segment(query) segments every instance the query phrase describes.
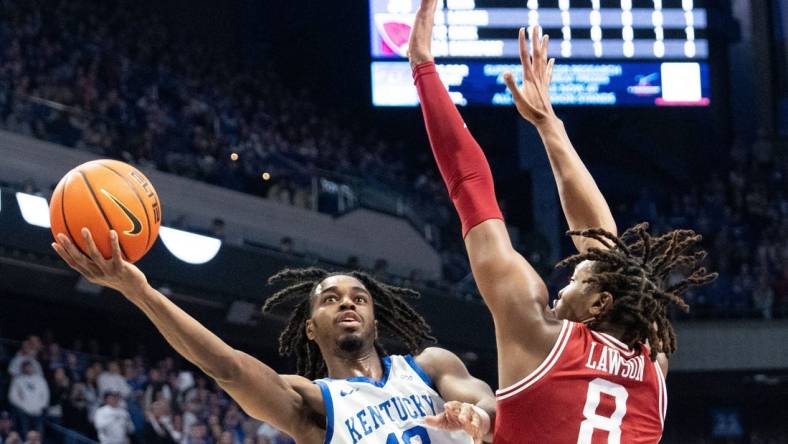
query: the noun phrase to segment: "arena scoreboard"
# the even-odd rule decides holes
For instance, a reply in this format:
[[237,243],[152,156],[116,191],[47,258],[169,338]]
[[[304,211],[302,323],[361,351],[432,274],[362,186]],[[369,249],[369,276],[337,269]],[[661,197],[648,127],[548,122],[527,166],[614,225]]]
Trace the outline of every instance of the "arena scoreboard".
[[[687,0],[443,0],[436,17],[433,38],[433,52],[438,59],[438,69],[455,103],[459,105],[511,105],[512,98],[503,81],[503,72],[522,73],[519,60],[518,31],[522,26],[531,30],[538,25],[551,37],[549,55],[557,59],[550,93],[554,104],[562,105],[707,106],[710,102],[709,50],[706,11],[698,1]],[[417,106],[418,100],[406,58],[408,41],[419,0],[370,0],[371,69],[373,104],[377,106]]]

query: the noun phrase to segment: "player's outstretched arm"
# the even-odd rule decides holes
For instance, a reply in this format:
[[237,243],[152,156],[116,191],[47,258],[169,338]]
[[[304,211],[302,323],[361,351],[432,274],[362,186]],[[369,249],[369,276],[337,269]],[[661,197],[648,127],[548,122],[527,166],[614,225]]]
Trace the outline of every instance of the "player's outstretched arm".
[[512,246],[495,195],[491,171],[483,152],[468,130],[439,77],[431,53],[431,37],[437,0],[422,0],[410,39],[409,54],[429,138],[437,164],[462,222],[464,238],[474,276],[480,291],[494,318],[499,354],[507,356],[507,360],[499,360],[499,375],[502,386],[515,382],[541,363],[558,336],[560,325],[547,319],[546,312],[548,298],[545,284],[532,267]]
[[[570,230],[580,230],[593,227],[600,227],[617,236],[617,227],[609,206],[590,173],[575,150],[561,120],[556,115],[552,107],[548,92],[552,77],[554,59],[548,59],[549,35],[539,39],[539,28],[535,26],[531,39],[533,46],[533,55],[529,54],[525,29],[520,29],[520,54],[523,67],[523,83],[519,88],[512,73],[506,73],[504,78],[513,96],[517,108],[522,116],[536,127],[545,146],[558,189],[563,211]],[[607,248],[602,244],[586,237],[574,237],[573,241],[579,252],[586,252],[590,247]],[[669,360],[665,354],[659,354],[657,358],[664,375],[668,372]]]
[[[523,85],[518,87],[512,74],[506,73],[504,78],[513,96],[517,108],[522,116],[536,127],[545,146],[556,182],[564,214],[571,230],[580,230],[593,227],[600,227],[617,235],[617,228],[608,204],[588,170],[575,150],[561,121],[553,111],[548,92],[552,76],[554,59],[548,59],[549,36],[539,37],[540,28],[534,27],[532,37],[533,54],[529,53],[525,29],[520,29],[520,54],[523,67]],[[574,237],[573,241],[579,252],[585,252],[590,247],[604,247],[595,240],[583,237]]]
[[144,312],[168,342],[176,351],[219,383],[239,404],[250,415],[270,423],[296,437],[300,435],[309,416],[302,396],[276,372],[256,359],[229,346],[163,295],[149,285],[145,276],[137,267],[123,259],[116,231],[110,233],[113,255],[111,259],[105,260],[97,249],[89,231],[85,228],[82,233],[88,245],[87,256],[83,255],[66,235],[59,234],[53,247],[66,263],[93,283],[117,290]]

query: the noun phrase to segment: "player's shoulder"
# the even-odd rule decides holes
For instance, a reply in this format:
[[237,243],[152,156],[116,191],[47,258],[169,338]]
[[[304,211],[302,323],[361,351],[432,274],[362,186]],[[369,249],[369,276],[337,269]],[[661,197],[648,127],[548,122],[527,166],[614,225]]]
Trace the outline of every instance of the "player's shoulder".
[[467,372],[465,365],[459,357],[454,353],[446,349],[439,347],[428,347],[417,355],[413,357],[415,363],[425,371],[432,379],[436,379],[448,373]]

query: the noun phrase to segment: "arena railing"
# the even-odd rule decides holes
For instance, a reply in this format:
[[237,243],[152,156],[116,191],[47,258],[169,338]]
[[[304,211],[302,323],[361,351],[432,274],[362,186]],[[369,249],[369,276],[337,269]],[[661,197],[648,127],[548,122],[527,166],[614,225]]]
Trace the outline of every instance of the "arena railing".
[[57,438],[54,440],[51,439],[51,434],[46,432],[45,436],[46,436],[45,442],[57,442],[63,444],[99,444],[99,443],[77,432],[47,420],[45,423],[46,430],[55,434]]

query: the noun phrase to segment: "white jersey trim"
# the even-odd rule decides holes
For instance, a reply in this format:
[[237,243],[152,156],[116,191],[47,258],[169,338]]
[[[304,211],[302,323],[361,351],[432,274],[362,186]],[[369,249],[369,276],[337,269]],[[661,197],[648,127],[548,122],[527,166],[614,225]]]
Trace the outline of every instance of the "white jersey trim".
[[658,361],[654,360],[656,361],[652,361],[657,375],[659,392],[658,394],[659,402],[659,410],[661,423],[664,429],[664,423],[666,418],[668,397],[667,399],[667,391],[665,378],[661,367]]
[[619,350],[624,356],[629,357],[635,355],[636,351],[632,349],[621,341],[614,337],[608,334],[591,330],[589,330],[593,336],[606,345]]
[[531,373],[516,383],[496,391],[496,399],[502,400],[516,395],[531,386],[542,378],[555,366],[571,336],[572,330],[574,323],[564,319],[563,325],[555,344],[548,355],[540,365]]

